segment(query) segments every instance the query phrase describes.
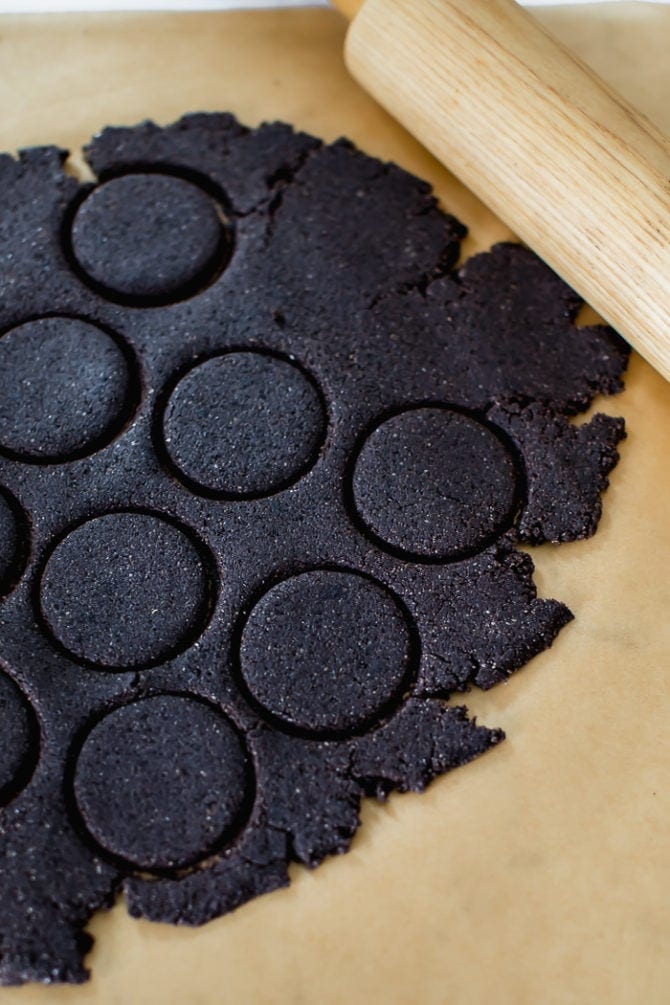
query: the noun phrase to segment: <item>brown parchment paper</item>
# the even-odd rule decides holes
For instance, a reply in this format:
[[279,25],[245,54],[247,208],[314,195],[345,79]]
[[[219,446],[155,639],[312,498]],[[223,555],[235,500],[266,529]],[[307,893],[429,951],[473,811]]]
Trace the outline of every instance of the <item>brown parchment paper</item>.
[[[471,693],[467,703],[484,723],[504,726],[509,740],[482,759],[435,782],[423,796],[397,796],[384,807],[368,802],[350,855],[329,861],[313,873],[295,866],[290,889],[270,894],[201,929],[180,929],[130,920],[122,904],[93,920],[92,981],[81,987],[0,989],[1,1004],[208,1005],[347,1003],[445,1005],[588,1003],[664,1003],[670,1001],[669,839],[670,567],[670,388],[638,357],[632,358],[626,393],[597,407],[626,417],[629,434],[608,491],[600,529],[592,541],[533,550],[540,593],[564,599],[577,615],[551,650],[489,694]],[[104,124],[132,123],[148,116],[165,123],[191,109],[231,109],[247,124],[280,116],[329,140],[345,132],[370,153],[394,160],[432,181],[443,203],[471,226],[467,254],[508,235],[504,227],[347,78],[341,59],[344,26],[334,12],[302,11],[268,13],[30,16],[0,18],[0,149],[52,141],[73,149]],[[624,4],[542,12],[542,18],[658,119],[670,117],[669,10]]]

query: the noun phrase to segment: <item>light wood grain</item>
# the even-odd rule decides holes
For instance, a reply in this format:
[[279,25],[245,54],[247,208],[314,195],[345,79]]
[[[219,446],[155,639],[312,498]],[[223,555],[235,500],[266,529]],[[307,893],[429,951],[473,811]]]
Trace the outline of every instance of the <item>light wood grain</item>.
[[670,142],[512,0],[365,0],[338,0],[337,6],[350,16],[360,7],[347,36],[346,55],[349,68],[366,89],[481,198],[661,372],[670,379]]

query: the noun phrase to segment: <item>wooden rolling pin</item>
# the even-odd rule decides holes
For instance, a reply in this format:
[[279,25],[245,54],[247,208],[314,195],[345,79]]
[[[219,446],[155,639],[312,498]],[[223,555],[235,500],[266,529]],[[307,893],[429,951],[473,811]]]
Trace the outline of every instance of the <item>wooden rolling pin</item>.
[[346,62],[353,76],[394,116],[473,191],[645,357],[657,370],[670,380],[670,142],[512,0],[332,0],[352,22],[346,40]]

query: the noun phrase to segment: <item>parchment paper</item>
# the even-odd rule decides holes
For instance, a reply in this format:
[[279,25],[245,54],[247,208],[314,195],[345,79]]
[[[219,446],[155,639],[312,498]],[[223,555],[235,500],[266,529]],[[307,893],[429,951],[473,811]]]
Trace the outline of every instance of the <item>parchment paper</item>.
[[[179,929],[130,920],[122,904],[93,920],[92,982],[82,987],[0,990],[2,1004],[259,1005],[266,1003],[379,1003],[545,1005],[553,1003],[664,1003],[670,1000],[669,838],[670,565],[670,387],[634,356],[625,394],[597,406],[627,419],[629,434],[605,499],[605,513],[597,536],[589,542],[534,549],[540,593],[565,600],[577,615],[551,650],[489,694],[471,693],[467,703],[484,723],[504,726],[509,740],[482,759],[434,783],[424,796],[394,796],[384,808],[368,802],[351,852],[313,872],[293,867],[291,888],[268,895],[199,930]],[[0,18],[0,148],[51,142],[75,148],[101,125],[131,123],[149,116],[166,123],[189,109],[231,109],[247,124],[280,116],[329,140],[345,132],[369,152],[396,161],[432,181],[445,205],[471,225],[467,254],[507,236],[507,230],[360,91],[341,65],[343,23],[328,10],[272,13],[13,17]],[[541,16],[657,117],[669,117],[668,9],[632,5],[542,12]]]

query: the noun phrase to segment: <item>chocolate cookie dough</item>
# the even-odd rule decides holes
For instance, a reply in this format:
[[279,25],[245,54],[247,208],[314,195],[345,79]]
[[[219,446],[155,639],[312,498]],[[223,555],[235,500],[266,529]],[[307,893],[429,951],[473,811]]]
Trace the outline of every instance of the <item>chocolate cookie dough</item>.
[[0,340],[0,371],[2,375],[2,394],[0,398],[0,450],[20,461],[47,462],[67,461],[93,451],[112,439],[129,417],[134,393],[129,356],[111,335],[95,325],[73,317],[54,316],[38,319],[21,324],[5,333]]
[[84,278],[110,298],[137,304],[169,302],[180,298],[206,281],[222,262],[227,241],[223,209],[199,187],[184,179],[167,174],[147,172],[120,176],[96,187],[76,210],[70,232],[71,250]]
[[263,710],[285,727],[293,727],[310,735],[346,735],[382,720],[390,703],[401,696],[412,664],[409,622],[398,602],[377,583],[363,576],[338,569],[321,569],[296,575],[272,587],[254,606],[241,634],[240,659],[243,681]]
[[0,722],[2,726],[0,733],[0,800],[3,805],[9,802],[27,781],[37,756],[39,748],[39,738],[34,715],[27,701],[14,681],[0,670]]
[[207,580],[207,559],[192,537],[177,525],[157,515],[131,511],[101,515],[67,532],[48,557],[39,587],[39,607],[46,627],[72,658],[81,659],[98,668],[123,669],[161,663],[184,648],[201,633],[208,616],[212,582]]
[[355,463],[353,477],[353,498],[358,514],[380,544],[417,560],[452,560],[480,550],[491,539],[499,535],[513,515],[516,495],[517,477],[513,455],[502,441],[499,432],[475,419],[449,408],[424,407],[406,410],[386,419],[365,438]]
[[313,381],[292,362],[264,352],[234,351],[198,363],[179,379],[168,401],[161,430],[167,454],[177,473],[195,492],[226,498],[249,498],[265,496],[286,487],[301,476],[316,458],[326,427],[326,417],[320,393]]
[[427,184],[340,141],[328,145],[279,123],[248,130],[229,115],[192,115],[164,129],[151,123],[101,132],[85,151],[96,182],[83,184],[63,170],[65,152],[47,146],[0,158],[0,669],[0,981],[84,981],[88,918],[122,891],[133,916],[198,925],[288,881],[289,861],[313,866],[350,846],[362,797],[424,788],[431,779],[478,756],[503,738],[501,731],[477,725],[447,699],[472,687],[491,688],[548,646],[572,615],[560,601],[537,599],[531,559],[517,544],[575,540],[593,533],[624,424],[602,415],[578,426],[568,421],[598,394],[618,392],[629,351],[610,329],[575,325],[580,299],[528,251],[506,243],[455,268],[465,227],[438,208]]
[[12,587],[21,570],[22,559],[27,548],[27,530],[23,516],[13,496],[0,486],[0,598],[3,598]]
[[74,792],[77,808],[88,832],[101,848],[132,869],[171,870],[185,867],[220,845],[235,829],[244,808],[251,777],[251,767],[241,739],[231,721],[216,708],[191,697],[165,694],[144,698],[113,710],[91,728],[79,751],[74,770]]

